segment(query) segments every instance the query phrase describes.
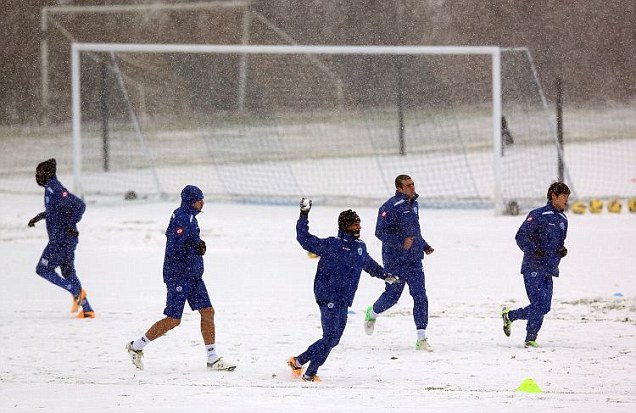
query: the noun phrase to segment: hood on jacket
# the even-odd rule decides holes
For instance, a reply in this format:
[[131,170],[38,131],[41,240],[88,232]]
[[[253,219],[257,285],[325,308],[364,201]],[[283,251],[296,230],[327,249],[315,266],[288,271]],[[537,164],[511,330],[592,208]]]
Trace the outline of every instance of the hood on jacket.
[[186,185],[181,192],[181,196],[182,204],[185,205],[190,206],[194,203],[200,200],[203,200],[204,198],[203,192],[197,186],[191,185]]

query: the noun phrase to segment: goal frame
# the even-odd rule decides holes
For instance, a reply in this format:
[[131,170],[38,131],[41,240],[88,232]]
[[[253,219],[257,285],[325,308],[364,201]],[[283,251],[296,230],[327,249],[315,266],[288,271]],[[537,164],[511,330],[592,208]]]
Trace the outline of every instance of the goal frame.
[[244,56],[255,54],[312,55],[332,54],[343,55],[480,55],[491,56],[492,129],[493,149],[493,201],[496,215],[502,213],[503,201],[501,188],[502,176],[502,167],[500,157],[502,147],[501,136],[502,98],[501,59],[502,48],[495,46],[393,46],[383,45],[379,46],[325,45],[224,45],[189,44],[150,44],[116,43],[72,43],[71,52],[72,126],[73,158],[73,190],[83,196],[82,175],[81,103],[80,82],[81,77],[80,56],[81,52],[144,53],[160,53],[237,54]]

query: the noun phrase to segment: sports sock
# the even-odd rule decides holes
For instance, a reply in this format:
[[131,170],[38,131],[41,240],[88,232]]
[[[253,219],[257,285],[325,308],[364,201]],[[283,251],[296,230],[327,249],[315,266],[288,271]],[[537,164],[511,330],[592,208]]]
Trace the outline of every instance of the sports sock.
[[141,337],[133,342],[132,346],[134,350],[143,350],[146,345],[151,341],[149,340],[145,335]]
[[371,306],[371,309],[369,315],[370,315],[372,319],[375,319],[380,315],[373,310],[373,306]]
[[417,331],[416,329],[417,336],[417,340],[422,340],[427,338],[426,335],[426,330],[424,329],[418,329]]
[[213,362],[217,360],[219,358],[216,352],[215,345],[216,344],[205,345],[206,349],[208,358],[208,362],[212,363]]

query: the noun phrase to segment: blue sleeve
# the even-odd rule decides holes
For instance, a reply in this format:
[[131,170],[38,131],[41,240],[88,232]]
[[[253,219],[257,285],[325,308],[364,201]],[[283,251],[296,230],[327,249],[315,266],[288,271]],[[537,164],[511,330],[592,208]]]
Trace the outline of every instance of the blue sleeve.
[[81,219],[86,208],[84,201],[80,198],[64,189],[61,195],[61,199],[58,207],[62,221],[68,226],[71,227],[77,224]]
[[535,238],[534,234],[539,226],[540,219],[531,212],[527,217],[518,230],[515,239],[518,246],[524,253],[531,253],[539,247],[534,240]]
[[60,187],[56,187],[51,190],[49,197],[49,201],[45,206],[45,218],[51,221],[55,227],[62,228],[72,228],[80,221],[85,210],[85,204],[80,198],[69,192],[66,188]]
[[328,244],[327,240],[319,238],[309,233],[308,216],[301,214],[298,219],[296,226],[297,240],[302,248],[319,256],[322,256],[327,250]]
[[167,240],[166,250],[167,254],[174,257],[179,256],[186,257],[190,249],[194,248],[199,240],[199,235],[196,233],[194,225],[191,225],[183,216],[177,215],[172,218],[170,223],[166,232]]
[[399,224],[397,221],[397,216],[394,208],[390,208],[385,204],[379,208],[375,232],[376,237],[384,243],[395,248],[401,248],[404,242],[404,238],[400,233],[399,228]]
[[385,279],[386,275],[384,270],[382,266],[375,261],[365,250],[365,253],[363,265],[363,270],[368,273],[372,276],[378,278]]

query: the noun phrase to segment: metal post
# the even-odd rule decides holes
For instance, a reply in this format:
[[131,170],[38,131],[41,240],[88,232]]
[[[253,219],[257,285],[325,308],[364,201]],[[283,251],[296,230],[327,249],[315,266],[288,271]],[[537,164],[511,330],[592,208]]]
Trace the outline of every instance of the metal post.
[[[397,101],[398,123],[399,152],[402,157],[406,154],[404,130],[403,96],[403,70],[402,61],[403,57],[399,55],[395,56],[397,75]],[[403,32],[402,28],[403,20],[403,6],[402,1],[396,1],[396,16],[395,16],[397,44],[402,46],[404,43]]]
[[497,47],[492,54],[492,118],[493,138],[494,152],[493,150],[494,179],[493,196],[495,211],[498,215],[502,213],[505,207],[503,200],[502,187],[503,170],[501,153],[502,149],[501,128],[502,124],[501,120],[502,116],[501,77],[501,50]]
[[40,43],[40,75],[41,79],[40,98],[41,122],[44,126],[49,123],[49,111],[48,107],[49,95],[49,85],[48,83],[49,77],[48,73],[49,69],[49,54],[48,35],[49,37],[48,28],[48,7],[43,7],[41,11],[41,35],[42,37]]
[[[239,71],[238,98],[238,110],[242,112],[244,110],[247,78],[247,62],[248,56],[244,53],[240,54]],[[243,14],[242,25],[242,44],[245,45],[249,44],[251,17],[251,13],[249,10],[245,10]]]
[[101,67],[100,100],[102,124],[102,134],[103,156],[103,170],[107,173],[109,170],[109,126],[108,122],[109,118],[109,114],[107,100],[108,102],[107,71],[107,66],[105,61],[100,62]]
[[397,82],[397,103],[398,125],[399,152],[402,157],[406,154],[404,128],[403,98],[403,73],[402,64],[401,60],[402,56],[396,56]]
[[72,101],[72,125],[73,147],[73,192],[83,198],[83,189],[81,181],[81,168],[82,164],[81,153],[81,116],[80,83],[80,55],[79,50],[80,46],[76,44],[71,44],[71,79]]
[[557,138],[557,143],[558,147],[557,154],[558,182],[564,182],[564,166],[563,151],[564,147],[563,132],[562,105],[562,82],[561,78],[556,78],[556,116]]

